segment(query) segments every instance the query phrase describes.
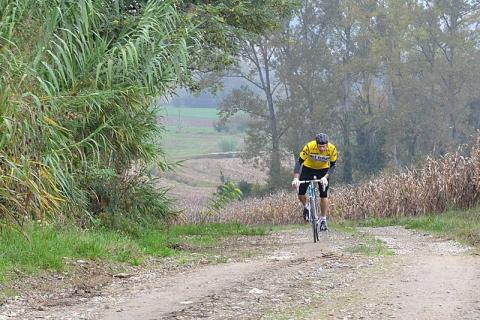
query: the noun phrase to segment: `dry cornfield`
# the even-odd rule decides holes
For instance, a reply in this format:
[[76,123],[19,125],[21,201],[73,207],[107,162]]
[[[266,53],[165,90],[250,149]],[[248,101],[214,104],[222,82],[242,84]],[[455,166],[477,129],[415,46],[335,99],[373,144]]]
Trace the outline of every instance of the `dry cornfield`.
[[[475,143],[469,157],[462,156],[460,152],[448,154],[438,159],[428,158],[421,169],[409,170],[394,174],[383,174],[363,184],[336,188],[331,197],[331,205],[330,216],[351,219],[364,219],[370,217],[392,217],[413,216],[444,211],[451,208],[467,209],[475,206],[479,200],[480,186],[480,136]],[[248,224],[287,224],[301,222],[301,207],[293,190],[289,192],[283,191],[261,199],[248,199],[233,204],[219,216],[211,217],[211,221],[237,221]]]

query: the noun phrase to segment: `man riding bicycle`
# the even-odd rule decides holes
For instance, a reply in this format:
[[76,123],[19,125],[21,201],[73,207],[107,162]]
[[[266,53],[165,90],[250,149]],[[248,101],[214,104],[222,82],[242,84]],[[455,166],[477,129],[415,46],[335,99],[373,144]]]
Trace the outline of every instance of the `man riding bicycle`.
[[319,183],[321,217],[320,221],[326,222],[326,218],[329,206],[328,199],[328,188],[330,175],[334,173],[337,159],[337,151],[335,146],[329,142],[328,134],[320,133],[316,135],[315,139],[307,143],[302,150],[298,159],[295,163],[294,174],[294,178],[292,182],[292,186],[298,189],[298,198],[304,207],[303,212],[304,219],[307,220],[309,215],[309,211],[306,193],[309,184],[304,183],[300,184],[300,181],[309,180],[313,180],[314,176],[321,181]]

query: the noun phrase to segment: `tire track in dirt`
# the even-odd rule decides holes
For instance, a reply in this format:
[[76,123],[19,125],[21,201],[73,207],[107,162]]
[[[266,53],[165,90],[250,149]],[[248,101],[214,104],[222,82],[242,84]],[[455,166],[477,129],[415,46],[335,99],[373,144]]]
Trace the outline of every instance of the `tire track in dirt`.
[[[284,273],[288,270],[295,273],[299,266],[303,266],[309,262],[319,261],[325,257],[325,244],[305,242],[300,247],[296,246],[279,250],[255,259],[244,262],[207,266],[192,272],[176,275],[163,281],[158,287],[143,295],[138,296],[124,304],[119,310],[110,310],[99,317],[103,319],[159,319],[208,317],[211,315],[205,314],[204,306],[209,305],[211,300],[220,301],[232,292],[240,293],[239,287],[255,300],[266,291],[265,285],[261,289],[254,287],[256,280],[263,279],[272,279],[277,272]],[[227,298],[230,302],[238,301],[238,295]],[[237,314],[244,307],[238,306],[232,309]],[[213,316],[223,318],[228,315],[221,312]],[[200,314],[195,312],[195,308],[200,308]],[[189,305],[194,305],[191,309],[189,314]]]
[[469,247],[460,245],[454,241],[437,238],[427,233],[409,231],[401,228],[389,227],[390,228],[365,229],[365,231],[384,241],[388,247],[396,252],[395,265],[396,272],[390,272],[389,277],[385,277],[383,281],[378,281],[372,296],[376,295],[382,297],[381,302],[376,308],[389,310],[389,317],[397,319],[480,319],[480,258],[476,255],[468,255],[473,251]]

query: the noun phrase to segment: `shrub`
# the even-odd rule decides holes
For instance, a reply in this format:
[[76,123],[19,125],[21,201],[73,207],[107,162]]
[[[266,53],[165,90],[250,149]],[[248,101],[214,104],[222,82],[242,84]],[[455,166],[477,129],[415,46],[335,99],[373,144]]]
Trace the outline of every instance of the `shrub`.
[[233,116],[227,121],[221,120],[215,121],[214,125],[214,129],[219,132],[238,133],[244,133],[247,129],[252,120],[249,115],[238,113]]
[[219,142],[219,144],[220,150],[223,152],[229,152],[236,151],[237,143],[235,140],[231,139],[224,139]]
[[251,196],[252,192],[253,183],[248,182],[244,180],[242,180],[238,182],[238,188],[242,191],[243,197],[244,198]]

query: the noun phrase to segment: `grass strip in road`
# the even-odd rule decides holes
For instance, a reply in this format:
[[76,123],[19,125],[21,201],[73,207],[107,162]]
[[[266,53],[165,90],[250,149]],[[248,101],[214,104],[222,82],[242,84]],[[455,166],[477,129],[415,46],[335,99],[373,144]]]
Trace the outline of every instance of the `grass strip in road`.
[[60,271],[65,269],[67,260],[84,259],[101,261],[124,262],[133,265],[140,265],[146,256],[156,256],[163,257],[175,255],[182,251],[182,248],[200,247],[213,244],[227,237],[234,236],[248,236],[265,235],[270,231],[265,227],[250,227],[235,223],[227,224],[212,224],[173,226],[168,228],[137,227],[135,234],[128,234],[110,230],[83,230],[72,227],[57,228],[52,225],[42,225],[34,224],[26,230],[31,238],[30,242],[22,235],[14,230],[4,229],[0,234],[0,282],[6,281],[13,273],[33,273],[45,270],[51,270]]
[[393,251],[387,248],[386,244],[382,240],[376,239],[373,237],[368,236],[364,236],[359,243],[352,246],[353,247],[346,248],[348,252],[360,254],[367,256],[388,256],[395,255]]
[[355,222],[349,221],[343,221],[338,223],[339,228],[352,228],[352,223],[354,226],[369,227],[381,227],[386,226],[401,225],[408,229],[413,229],[426,231],[436,235],[445,236],[465,244],[480,247],[480,208],[466,210],[452,210],[442,213],[434,213],[426,215],[413,217],[372,218]]
[[375,237],[358,232],[357,226],[359,226],[358,222],[350,220],[344,220],[338,222],[330,223],[329,228],[337,232],[353,235],[358,239],[359,243],[345,249],[349,252],[360,254],[368,256],[385,256],[394,255],[393,251],[389,250],[384,241],[379,239],[375,239]]

